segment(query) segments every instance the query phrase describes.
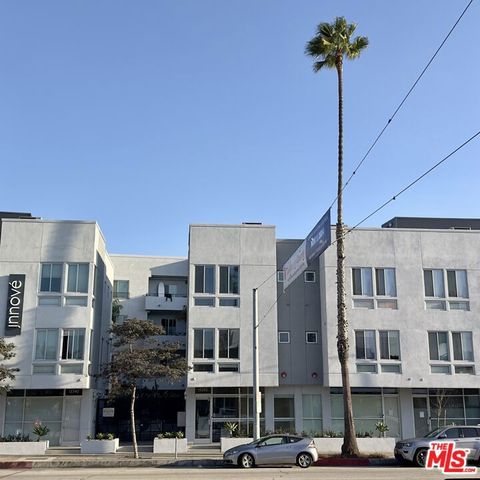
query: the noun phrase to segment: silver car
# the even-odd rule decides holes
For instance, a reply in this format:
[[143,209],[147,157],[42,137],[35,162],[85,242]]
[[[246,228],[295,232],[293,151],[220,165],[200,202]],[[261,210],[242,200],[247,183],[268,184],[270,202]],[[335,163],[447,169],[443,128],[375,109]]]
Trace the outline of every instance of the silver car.
[[454,441],[457,448],[470,449],[468,459],[474,461],[478,461],[480,457],[480,427],[470,426],[451,426],[438,428],[430,432],[423,437],[403,440],[396,443],[394,451],[395,458],[401,462],[412,462],[418,466],[424,467],[427,453],[431,442],[440,440],[449,441]]
[[290,464],[295,464],[303,468],[308,468],[310,465],[318,460],[318,453],[314,442],[312,438],[301,437],[290,435],[269,435],[247,444],[240,445],[232,448],[226,451],[223,456],[224,462],[246,468],[250,468],[257,465]]

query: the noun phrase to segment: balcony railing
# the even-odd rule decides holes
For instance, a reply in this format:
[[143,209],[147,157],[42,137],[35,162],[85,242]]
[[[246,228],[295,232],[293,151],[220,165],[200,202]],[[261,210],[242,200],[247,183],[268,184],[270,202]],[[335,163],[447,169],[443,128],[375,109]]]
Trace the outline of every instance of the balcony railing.
[[187,294],[168,294],[168,293],[161,296],[154,294],[147,294],[145,297],[145,310],[176,311],[181,311],[186,309],[187,303]]

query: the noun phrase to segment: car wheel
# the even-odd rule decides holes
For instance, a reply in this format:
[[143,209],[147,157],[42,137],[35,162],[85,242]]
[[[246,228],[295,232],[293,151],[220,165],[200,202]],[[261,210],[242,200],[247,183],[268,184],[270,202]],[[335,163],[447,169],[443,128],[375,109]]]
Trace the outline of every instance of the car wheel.
[[297,458],[297,465],[301,467],[302,468],[307,468],[312,464],[313,460],[310,454],[306,453],[300,453]]
[[418,467],[425,467],[425,463],[428,450],[427,448],[421,448],[416,451],[414,458],[414,464]]
[[255,464],[254,459],[252,455],[248,453],[246,453],[242,455],[239,460],[239,465],[243,468],[252,468],[254,465]]

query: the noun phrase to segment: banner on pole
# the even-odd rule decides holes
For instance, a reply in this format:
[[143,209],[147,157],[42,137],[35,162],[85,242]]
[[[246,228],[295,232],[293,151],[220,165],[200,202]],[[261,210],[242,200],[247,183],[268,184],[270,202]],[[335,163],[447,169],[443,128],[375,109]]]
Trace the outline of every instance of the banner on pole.
[[284,291],[307,267],[308,263],[312,261],[324,252],[331,243],[331,235],[330,208],[327,211],[307,236],[303,242],[283,266],[284,276]]

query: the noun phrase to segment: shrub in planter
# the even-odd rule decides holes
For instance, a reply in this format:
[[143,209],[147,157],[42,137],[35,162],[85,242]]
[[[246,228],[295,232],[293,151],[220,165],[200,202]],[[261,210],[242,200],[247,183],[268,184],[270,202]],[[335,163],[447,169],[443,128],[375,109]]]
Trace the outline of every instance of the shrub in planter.
[[29,442],[31,441],[29,435],[25,435],[18,433],[14,435],[12,434],[5,436],[0,436],[0,442]]
[[187,453],[187,440],[184,436],[184,434],[181,430],[176,432],[169,432],[159,433],[154,439],[153,454],[179,453]]
[[41,437],[45,436],[49,433],[50,429],[45,425],[42,425],[42,423],[39,419],[34,422],[34,427],[32,431],[33,434],[37,436],[37,442],[40,441]]
[[87,454],[100,454],[115,453],[119,446],[119,439],[114,437],[113,433],[97,433],[95,437],[88,435],[86,439],[81,442],[81,452]]
[[227,422],[223,424],[224,429],[228,432],[230,437],[237,436],[238,436],[238,423],[234,422]]
[[172,439],[176,438],[178,439],[182,439],[184,438],[184,434],[182,431],[179,431],[175,432],[167,432],[159,433],[156,438],[161,439]]

